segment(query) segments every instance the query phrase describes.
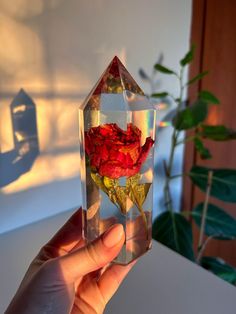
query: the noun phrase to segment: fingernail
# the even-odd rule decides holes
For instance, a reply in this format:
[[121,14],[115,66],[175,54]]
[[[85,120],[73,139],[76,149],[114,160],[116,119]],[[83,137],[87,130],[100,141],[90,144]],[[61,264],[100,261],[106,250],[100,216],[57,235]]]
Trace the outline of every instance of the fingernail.
[[103,243],[106,247],[110,248],[114,246],[120,242],[123,236],[124,232],[123,226],[120,224],[116,224],[111,227],[102,235],[102,239]]

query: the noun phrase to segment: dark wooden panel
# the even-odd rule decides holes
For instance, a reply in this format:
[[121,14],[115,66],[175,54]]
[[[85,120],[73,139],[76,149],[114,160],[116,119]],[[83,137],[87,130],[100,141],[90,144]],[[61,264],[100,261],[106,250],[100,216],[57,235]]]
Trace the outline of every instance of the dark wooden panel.
[[[194,66],[199,66],[199,70],[209,70],[210,74],[202,81],[202,86],[198,86],[199,89],[207,89],[215,93],[221,101],[221,106],[211,106],[208,123],[213,124],[224,124],[232,128],[236,128],[236,106],[235,102],[236,80],[236,1],[232,0],[209,0],[205,1],[205,8],[202,4],[202,0],[194,0],[193,13],[193,20],[200,17],[198,10],[202,9],[202,16],[204,16],[202,30],[203,28],[202,37],[197,39],[196,43],[200,45],[202,54],[200,64],[197,60]],[[218,143],[209,141],[207,145],[210,149],[214,158],[208,161],[203,161],[198,157],[194,158],[196,163],[205,166],[231,168],[236,168],[236,142]],[[220,256],[236,266],[236,241],[224,242],[214,240],[210,243],[206,252],[208,255]],[[194,187],[188,203],[196,204],[204,200],[204,194]],[[211,199],[215,204],[223,208],[236,217],[236,205],[220,202],[215,199]],[[195,247],[198,235],[195,227]],[[188,147],[185,154],[188,155]],[[192,27],[196,27],[193,22]],[[191,97],[193,92],[190,90]],[[195,13],[196,7],[198,8]]]
[[[189,78],[195,77],[198,73],[202,71],[202,58],[204,46],[203,35],[204,37],[205,19],[205,14],[204,16],[205,8],[205,0],[200,0],[196,1],[193,1],[192,17],[191,36],[191,44],[195,44],[195,55],[194,62],[189,70]],[[184,192],[182,196],[182,209],[186,211],[192,210],[193,202],[193,187],[189,178],[185,177],[183,181],[183,188]],[[184,173],[188,172],[194,163],[195,163],[196,155],[193,144],[190,141],[185,148],[184,163]],[[200,83],[194,84],[190,87],[188,92],[189,98],[189,104],[195,99],[197,94],[201,87]],[[191,131],[187,132],[186,136],[191,136]]]

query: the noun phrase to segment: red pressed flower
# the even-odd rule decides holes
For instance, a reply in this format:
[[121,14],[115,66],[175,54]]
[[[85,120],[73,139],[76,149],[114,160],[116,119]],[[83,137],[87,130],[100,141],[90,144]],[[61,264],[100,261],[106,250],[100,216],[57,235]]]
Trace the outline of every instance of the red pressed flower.
[[151,148],[154,142],[151,137],[147,137],[144,145],[141,147],[141,131],[131,123],[128,124],[127,131],[120,129],[116,123],[112,123],[110,124],[106,124],[96,127],[90,128],[89,131],[85,132],[85,150],[90,160],[90,165],[102,176],[106,176],[114,179],[124,176],[132,176],[139,172],[142,165],[146,159]]

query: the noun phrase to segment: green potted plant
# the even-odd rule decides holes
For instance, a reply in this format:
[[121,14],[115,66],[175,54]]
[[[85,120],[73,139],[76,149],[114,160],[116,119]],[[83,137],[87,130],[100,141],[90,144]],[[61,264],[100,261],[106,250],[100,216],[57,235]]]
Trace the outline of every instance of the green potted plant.
[[[205,249],[212,239],[227,241],[236,239],[236,219],[226,213],[224,209],[217,206],[209,201],[210,196],[225,202],[236,203],[236,169],[216,169],[195,165],[186,173],[173,173],[173,163],[175,159],[175,152],[178,145],[188,145],[189,142],[193,142],[197,151],[202,159],[211,159],[211,153],[204,143],[204,139],[215,141],[227,141],[236,139],[236,131],[230,129],[223,125],[209,125],[205,122],[207,119],[210,104],[219,105],[219,101],[216,96],[207,90],[203,90],[197,95],[197,99],[192,103],[184,108],[183,103],[188,102],[184,98],[185,90],[191,85],[202,79],[209,72],[203,72],[185,82],[184,78],[184,74],[187,67],[193,60],[194,56],[194,46],[193,46],[179,62],[180,67],[178,72],[162,65],[162,60],[154,65],[154,73],[158,71],[163,74],[176,77],[179,84],[179,95],[176,97],[167,91],[162,91],[157,93],[153,93],[149,96],[160,99],[170,99],[176,104],[176,108],[174,116],[172,120],[173,129],[171,139],[171,146],[168,159],[163,161],[163,165],[165,176],[164,192],[165,204],[162,213],[157,216],[153,223],[153,238],[194,262],[211,271],[223,279],[233,284],[236,284],[236,269],[218,257],[214,257],[204,256]],[[175,179],[182,176],[187,176],[191,179],[192,183],[205,193],[205,200],[190,211],[186,211],[182,207],[180,212],[176,212],[172,199],[170,182]],[[200,228],[197,251],[198,252],[194,252],[193,243],[193,231],[192,233],[193,222]],[[140,73],[142,78],[151,82],[153,75],[150,78],[141,68]],[[183,138],[181,135],[182,131],[188,131],[193,130],[191,137],[187,135]],[[151,85],[153,91],[153,82]]]

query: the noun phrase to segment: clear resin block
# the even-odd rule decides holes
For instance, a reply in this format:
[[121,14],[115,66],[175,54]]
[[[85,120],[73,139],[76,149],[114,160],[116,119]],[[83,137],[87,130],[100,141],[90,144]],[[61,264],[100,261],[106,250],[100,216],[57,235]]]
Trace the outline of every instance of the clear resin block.
[[155,128],[155,111],[145,95],[118,58],[116,56],[112,61],[79,110],[79,129],[82,195],[82,206],[86,213],[84,232],[88,242],[94,240],[113,224],[120,223],[124,226],[126,238],[124,245],[120,253],[114,261],[120,264],[128,264],[151,248],[151,235],[153,200],[153,159]]

